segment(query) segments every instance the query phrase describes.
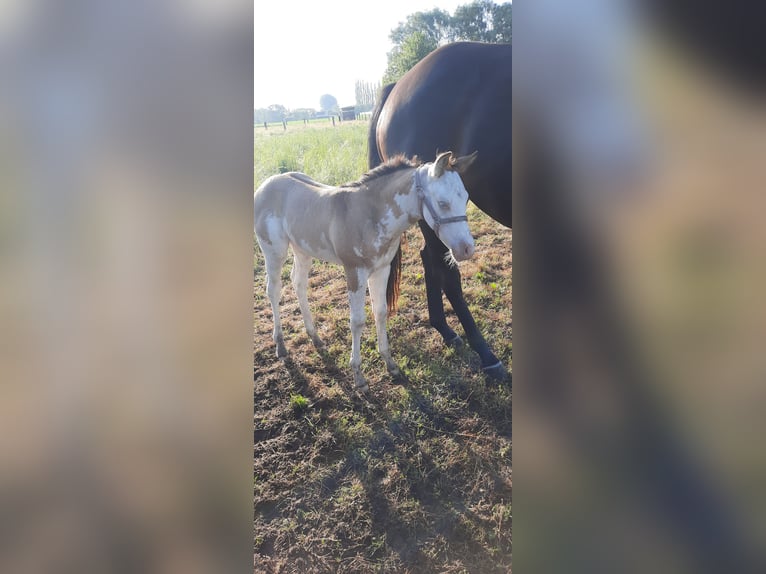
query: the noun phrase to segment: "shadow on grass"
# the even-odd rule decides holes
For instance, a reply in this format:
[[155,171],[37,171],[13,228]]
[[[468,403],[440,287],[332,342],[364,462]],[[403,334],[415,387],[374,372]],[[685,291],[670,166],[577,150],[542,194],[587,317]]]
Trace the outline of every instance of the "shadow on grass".
[[[357,572],[394,571],[440,572],[459,563],[469,571],[506,572],[510,563],[510,532],[495,530],[487,507],[511,499],[505,464],[492,450],[497,441],[494,435],[510,438],[510,400],[506,391],[484,385],[480,376],[461,374],[462,353],[435,356],[407,342],[397,353],[408,358],[410,370],[392,378],[379,360],[372,361],[370,391],[362,395],[353,388],[353,378],[341,351],[316,350],[277,362],[268,351],[272,364],[262,366],[262,372],[274,375],[281,371],[287,386],[263,381],[260,401],[266,400],[264,389],[285,399],[286,393],[301,393],[312,403],[299,417],[283,408],[280,418],[272,421],[263,436],[280,437],[259,451],[265,457],[259,471],[259,481],[276,474],[275,488],[256,502],[256,523],[261,525],[256,553],[295,561],[300,557],[310,572],[320,571],[329,555],[343,563],[350,561]],[[317,388],[317,374],[328,387],[333,380],[341,391],[327,393]],[[463,459],[454,461],[444,454],[448,444]],[[465,431],[465,419],[475,419],[481,428]],[[343,502],[353,487],[359,489],[350,507]],[[321,545],[324,539],[338,539],[333,551]],[[302,468],[301,474],[285,475],[285,469]],[[301,519],[305,512],[315,513],[313,519]],[[321,445],[322,434],[332,437]],[[266,351],[256,355],[265,360]]]
[[[420,348],[407,340],[398,346],[398,351],[402,356],[411,357],[415,370],[420,370],[421,374],[417,377],[405,379],[405,385],[411,395],[413,406],[435,421],[447,424],[449,420],[434,403],[432,397],[437,396],[449,402],[456,401],[460,415],[472,414],[481,419],[485,425],[501,436],[511,438],[512,433],[511,420],[511,377],[499,381],[482,373],[478,367],[479,361],[478,355],[466,345],[451,348],[451,356],[447,350],[437,357],[427,357]],[[455,432],[454,427],[440,429],[445,432]],[[465,372],[467,366],[471,373]]]
[[[410,429],[399,429],[387,418],[379,422],[373,436],[351,447],[340,465],[331,473],[305,487],[306,492],[319,491],[326,502],[338,496],[343,486],[355,478],[363,485],[365,499],[369,505],[371,524],[367,532],[359,539],[345,546],[338,556],[342,561],[362,554],[375,564],[386,558],[386,552],[395,554],[399,564],[412,571],[423,572],[440,571],[426,551],[441,538],[454,555],[475,564],[481,564],[483,572],[504,571],[502,556],[493,556],[466,524],[481,524],[481,518],[471,511],[461,499],[467,495],[459,481],[440,468],[430,455],[419,454]],[[387,474],[382,460],[392,464],[402,471],[401,500],[386,487]],[[501,549],[501,553],[510,556],[510,547]],[[383,544],[373,543],[382,540]]]

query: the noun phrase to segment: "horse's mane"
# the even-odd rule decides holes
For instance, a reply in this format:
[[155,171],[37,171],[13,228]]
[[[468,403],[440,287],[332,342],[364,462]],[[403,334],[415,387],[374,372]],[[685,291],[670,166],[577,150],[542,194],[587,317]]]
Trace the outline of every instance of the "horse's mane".
[[385,175],[406,169],[418,167],[423,164],[416,156],[411,159],[402,154],[396,155],[362,175],[358,180],[344,184],[339,187],[350,188],[359,188]]

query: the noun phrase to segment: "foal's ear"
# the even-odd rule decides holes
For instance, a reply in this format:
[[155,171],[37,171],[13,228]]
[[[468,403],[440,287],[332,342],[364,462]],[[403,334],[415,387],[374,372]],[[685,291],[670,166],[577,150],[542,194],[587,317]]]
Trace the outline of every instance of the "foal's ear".
[[438,178],[442,176],[445,170],[450,169],[451,164],[453,160],[453,155],[451,151],[447,151],[440,154],[436,157],[433,168],[433,173],[434,177]]
[[477,157],[478,153],[478,150],[467,156],[459,157],[453,161],[452,168],[460,174],[465,173],[467,170],[473,163]]

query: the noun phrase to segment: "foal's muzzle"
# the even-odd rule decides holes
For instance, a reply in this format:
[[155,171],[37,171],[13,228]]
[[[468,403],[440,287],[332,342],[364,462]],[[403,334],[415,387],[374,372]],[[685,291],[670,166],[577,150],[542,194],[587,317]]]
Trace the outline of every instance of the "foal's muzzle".
[[472,257],[475,251],[475,247],[473,241],[467,242],[462,240],[459,245],[451,249],[453,257],[458,261],[463,261],[468,259]]

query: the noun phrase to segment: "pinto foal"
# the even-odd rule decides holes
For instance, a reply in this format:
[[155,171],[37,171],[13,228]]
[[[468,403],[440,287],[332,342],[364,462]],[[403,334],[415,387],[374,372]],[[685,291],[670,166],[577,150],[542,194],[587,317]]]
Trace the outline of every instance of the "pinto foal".
[[254,193],[254,226],[258,242],[264,255],[267,278],[266,290],[272,309],[274,324],[273,335],[277,357],[287,356],[280,319],[281,271],[290,246],[295,257],[291,276],[306,330],[316,347],[323,345],[317,334],[309,307],[307,293],[309,273],[313,258],[342,265],[345,271],[349,298],[352,347],[350,363],[357,388],[366,391],[367,385],[361,370],[360,342],[365,320],[365,293],[369,288],[376,328],[379,351],[390,373],[396,376],[400,372],[390,353],[386,329],[387,312],[386,291],[391,261],[398,249],[402,233],[422,218],[449,248],[457,261],[473,256],[474,244],[467,222],[466,211],[468,196],[459,174],[474,161],[476,154],[457,158],[449,151],[439,155],[433,163],[420,164],[400,156],[392,159],[362,176],[358,181],[337,187],[320,184],[302,173],[292,172],[269,177]]

